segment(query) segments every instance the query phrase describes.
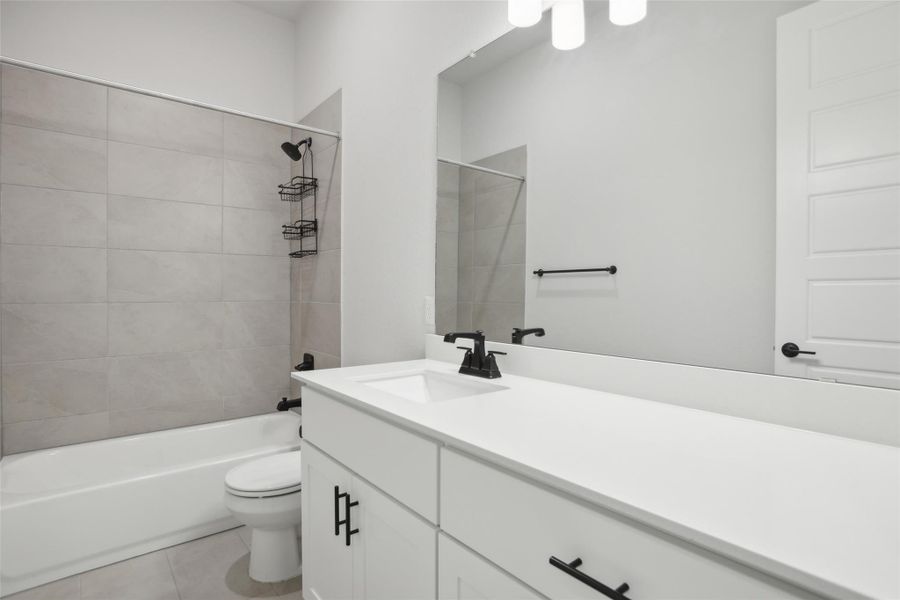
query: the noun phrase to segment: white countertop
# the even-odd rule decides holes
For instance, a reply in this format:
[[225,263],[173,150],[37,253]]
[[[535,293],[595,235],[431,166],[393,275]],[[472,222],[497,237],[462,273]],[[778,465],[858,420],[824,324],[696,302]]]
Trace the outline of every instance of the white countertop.
[[513,375],[489,381],[507,390],[440,402],[418,404],[375,389],[353,379],[369,375],[426,369],[454,374],[458,366],[430,359],[292,374],[299,381],[338,396],[357,407],[593,503],[625,515],[807,589],[832,598],[900,598],[900,448],[870,443]]

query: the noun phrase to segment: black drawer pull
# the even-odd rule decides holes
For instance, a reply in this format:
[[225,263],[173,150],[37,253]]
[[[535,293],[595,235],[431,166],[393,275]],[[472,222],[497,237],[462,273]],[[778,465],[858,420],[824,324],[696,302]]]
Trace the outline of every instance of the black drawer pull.
[[351,544],[350,537],[359,532],[359,529],[351,529],[351,507],[358,506],[359,502],[355,500],[351,502],[349,494],[344,494],[345,508],[345,518],[342,523],[345,525],[345,545],[350,546]]
[[340,500],[349,494],[345,493],[340,493],[339,486],[335,485],[334,488],[334,536],[340,536],[340,527],[345,521],[339,519],[340,511]]
[[[337,484],[334,488],[334,536],[340,536],[340,528],[342,525],[346,526],[345,533],[345,545],[350,546],[350,536],[359,532],[359,529],[351,529],[351,515],[350,508],[358,506],[359,502],[350,500],[350,496],[348,492],[340,492]],[[344,499],[344,511],[346,515],[344,519],[339,519],[340,509],[340,500]]]
[[577,569],[583,562],[580,558],[576,558],[572,561],[568,563],[552,555],[549,559],[550,564],[582,582],[593,589],[614,600],[630,600],[624,595],[630,588],[627,583],[623,583],[614,589],[609,587]]

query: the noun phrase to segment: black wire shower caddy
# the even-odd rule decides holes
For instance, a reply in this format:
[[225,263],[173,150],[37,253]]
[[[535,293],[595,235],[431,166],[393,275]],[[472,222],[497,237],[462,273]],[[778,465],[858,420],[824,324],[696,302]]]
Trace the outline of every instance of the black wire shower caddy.
[[[318,230],[317,207],[318,179],[314,176],[314,156],[311,148],[312,144],[312,139],[308,137],[305,141],[305,149],[299,161],[301,166],[301,175],[293,176],[289,182],[279,185],[279,195],[282,201],[290,202],[299,207],[299,214],[300,218],[282,226],[282,233],[284,240],[299,241],[298,247],[288,254],[293,258],[300,258],[317,254],[317,238]],[[309,163],[309,175],[306,174],[307,162]]]

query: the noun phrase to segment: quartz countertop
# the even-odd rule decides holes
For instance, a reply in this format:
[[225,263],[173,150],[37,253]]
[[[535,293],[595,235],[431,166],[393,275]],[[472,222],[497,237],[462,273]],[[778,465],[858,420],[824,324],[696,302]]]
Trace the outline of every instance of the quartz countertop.
[[394,396],[357,380],[369,376],[430,370],[469,379],[456,373],[457,365],[433,360],[417,360],[292,374],[297,381],[341,398],[353,406],[580,498],[832,599],[900,597],[900,448],[840,437],[514,375],[488,381],[506,388],[492,393],[423,404]]

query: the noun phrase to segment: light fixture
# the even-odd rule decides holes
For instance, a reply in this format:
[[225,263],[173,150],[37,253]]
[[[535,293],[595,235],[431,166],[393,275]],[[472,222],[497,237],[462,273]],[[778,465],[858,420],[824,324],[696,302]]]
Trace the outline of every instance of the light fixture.
[[508,0],[508,19],[511,24],[517,27],[529,27],[535,25],[541,20],[542,14],[542,0]]
[[558,0],[552,7],[552,24],[551,29],[552,45],[556,48],[562,50],[569,50],[574,49],[582,45],[585,39],[585,25],[583,0]]
[[646,16],[647,10],[647,0],[610,0],[609,5],[609,19],[613,24],[623,26],[635,24],[640,21]]

